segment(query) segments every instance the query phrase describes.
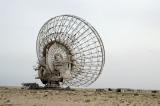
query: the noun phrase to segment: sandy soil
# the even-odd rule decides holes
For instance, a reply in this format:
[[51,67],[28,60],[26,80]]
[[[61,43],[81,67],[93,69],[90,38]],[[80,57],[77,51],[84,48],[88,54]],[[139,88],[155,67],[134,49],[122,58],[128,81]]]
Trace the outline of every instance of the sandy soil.
[[57,90],[25,90],[17,88],[5,87],[0,87],[0,106],[160,106],[160,95],[158,92],[157,94],[153,93],[123,93],[111,92],[107,91],[103,92],[92,90],[77,90],[73,91]]

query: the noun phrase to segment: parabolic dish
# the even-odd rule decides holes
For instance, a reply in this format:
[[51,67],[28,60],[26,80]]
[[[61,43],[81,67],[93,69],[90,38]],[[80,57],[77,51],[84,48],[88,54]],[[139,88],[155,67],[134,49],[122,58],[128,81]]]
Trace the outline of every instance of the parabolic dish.
[[[71,15],[62,15],[52,18],[45,23],[41,28],[38,35],[36,45],[37,55],[39,62],[40,65],[45,66],[47,63],[51,69],[52,68],[52,64],[55,60],[54,55],[58,56],[56,58],[64,61],[64,63],[67,62],[71,64],[71,78],[68,80],[64,80],[61,85],[70,86],[87,86],[93,83],[99,76],[100,75],[104,65],[105,61],[105,52],[103,44],[101,39],[98,33],[93,26],[92,26],[87,22],[81,18]],[[47,46],[52,44],[53,41],[55,45],[50,47],[53,49],[49,50],[49,52],[47,62],[46,61],[45,52],[44,52]]]

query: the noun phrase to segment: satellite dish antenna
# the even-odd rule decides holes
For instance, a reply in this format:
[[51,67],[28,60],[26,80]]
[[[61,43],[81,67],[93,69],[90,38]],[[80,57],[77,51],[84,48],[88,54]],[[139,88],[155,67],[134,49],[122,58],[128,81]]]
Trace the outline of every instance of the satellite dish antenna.
[[36,43],[36,47],[38,60],[38,65],[36,69],[37,71],[38,69],[38,77],[42,82],[44,84],[48,87],[58,87],[62,85],[63,86],[87,86],[91,84],[95,81],[96,81],[99,76],[100,75],[104,65],[105,61],[105,52],[103,44],[101,39],[97,31],[87,22],[81,18],[71,15],[61,15],[50,19],[42,26],[39,32]]

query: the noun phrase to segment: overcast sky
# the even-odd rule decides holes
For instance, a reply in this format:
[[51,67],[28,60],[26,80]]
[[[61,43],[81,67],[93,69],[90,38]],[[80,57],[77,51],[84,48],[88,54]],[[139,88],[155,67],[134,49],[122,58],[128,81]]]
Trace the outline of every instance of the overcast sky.
[[160,89],[160,0],[0,0],[0,85],[19,85],[23,82],[40,82],[34,79],[37,73],[33,69],[33,67],[36,63],[37,59],[36,54],[36,40],[38,32],[43,24],[52,17],[59,15],[66,14],[70,14],[75,15],[81,17],[87,21],[94,26],[99,33],[104,43],[106,54],[106,61],[105,66],[101,75],[96,82],[88,87],[109,88],[127,88],[150,89]]

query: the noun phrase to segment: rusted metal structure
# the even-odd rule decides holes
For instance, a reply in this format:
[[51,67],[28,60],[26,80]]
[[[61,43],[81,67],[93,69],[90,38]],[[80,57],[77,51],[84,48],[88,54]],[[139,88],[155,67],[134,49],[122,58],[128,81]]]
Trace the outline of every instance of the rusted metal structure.
[[99,76],[100,75],[104,65],[105,61],[105,52],[103,44],[101,39],[97,31],[87,22],[81,18],[71,15],[60,15],[62,16],[57,16],[47,21],[41,28],[38,35],[36,43],[36,47],[38,60],[38,64],[36,69],[38,72],[38,76],[37,78],[41,80],[43,84],[45,84],[47,88],[48,87],[70,86],[87,86],[93,83]]

